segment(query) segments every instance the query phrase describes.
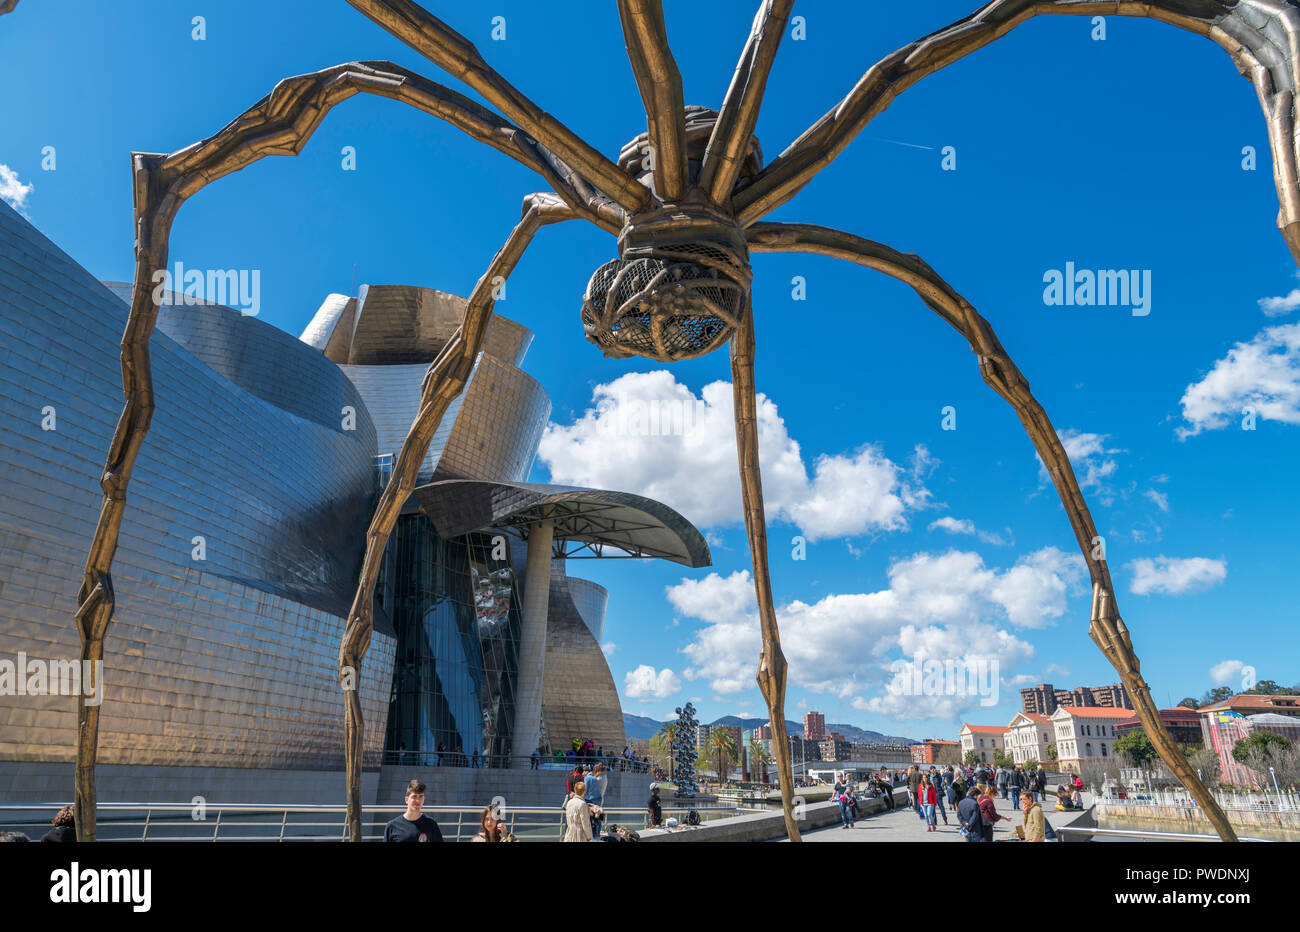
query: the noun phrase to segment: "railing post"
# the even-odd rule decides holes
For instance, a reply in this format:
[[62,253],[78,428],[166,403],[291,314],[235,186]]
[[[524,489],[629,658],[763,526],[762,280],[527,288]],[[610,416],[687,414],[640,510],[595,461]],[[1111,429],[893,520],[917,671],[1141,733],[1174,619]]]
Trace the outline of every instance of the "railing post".
[[214,825],[214,830],[212,840],[214,842],[218,841],[218,837],[222,814],[224,810],[222,808],[218,808],[217,813],[217,818]]
[[149,829],[152,809],[150,808],[146,808],[146,817],[142,832],[141,841],[147,840],[147,834]]
[[286,808],[283,812],[279,836],[279,841],[283,843],[287,820],[288,809]]

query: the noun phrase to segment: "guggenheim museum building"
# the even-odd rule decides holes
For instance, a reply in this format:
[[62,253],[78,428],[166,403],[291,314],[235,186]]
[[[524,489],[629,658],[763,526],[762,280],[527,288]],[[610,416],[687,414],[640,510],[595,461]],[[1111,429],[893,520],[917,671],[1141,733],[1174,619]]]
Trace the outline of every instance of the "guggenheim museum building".
[[[151,346],[157,408],[132,478],[113,574],[117,610],[105,644],[97,784],[100,801],[343,803],[342,696],[335,668],[340,640],[360,569],[365,528],[417,409],[425,371],[461,320],[463,298],[422,287],[370,284],[353,297],[329,294],[299,338],[216,303],[163,303]],[[375,632],[359,680],[366,728],[364,802],[397,803],[412,776],[430,784],[430,803],[473,804],[514,774],[516,798],[527,797],[532,750],[565,749],[576,736],[621,752],[625,739],[619,696],[600,645],[608,598],[605,588],[568,573],[579,558],[661,558],[692,568],[710,565],[710,552],[697,528],[664,504],[626,492],[531,484],[526,481],[551,407],[545,390],[521,368],[533,334],[517,322],[495,315],[467,387],[445,415],[391,539],[375,599]],[[98,281],[8,206],[0,202],[0,798],[0,802],[71,802],[79,696],[57,694],[24,674],[81,655],[73,613],[100,502],[99,478],[121,406],[120,342],[128,313],[130,285]],[[543,799],[554,804],[554,774],[549,774]]]

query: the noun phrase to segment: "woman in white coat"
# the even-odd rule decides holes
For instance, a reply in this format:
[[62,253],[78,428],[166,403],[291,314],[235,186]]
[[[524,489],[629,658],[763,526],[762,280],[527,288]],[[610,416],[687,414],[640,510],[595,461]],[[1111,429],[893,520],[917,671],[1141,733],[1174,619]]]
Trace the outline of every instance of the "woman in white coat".
[[563,841],[568,842],[592,842],[591,814],[589,806],[585,800],[585,786],[583,782],[579,781],[574,783],[573,792],[565,805],[566,826]]

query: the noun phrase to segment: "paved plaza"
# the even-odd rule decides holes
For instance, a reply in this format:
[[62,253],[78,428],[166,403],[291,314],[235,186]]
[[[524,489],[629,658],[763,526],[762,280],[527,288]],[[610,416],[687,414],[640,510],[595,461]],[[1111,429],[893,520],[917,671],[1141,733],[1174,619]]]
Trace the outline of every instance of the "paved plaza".
[[[904,803],[895,809],[859,820],[853,828],[845,829],[837,824],[826,828],[811,830],[802,833],[803,842],[962,842],[955,812],[948,810],[948,826],[939,817],[936,831],[927,833],[925,823]],[[1023,824],[1023,813],[1008,800],[995,799],[998,813],[1012,821],[999,821],[994,827],[994,841],[1001,841],[1014,836],[1014,826]],[[1045,815],[1054,828],[1067,824],[1080,815],[1079,812],[1056,812],[1045,807]],[[1085,809],[1091,806],[1093,801],[1090,794],[1084,793],[1083,798]]]

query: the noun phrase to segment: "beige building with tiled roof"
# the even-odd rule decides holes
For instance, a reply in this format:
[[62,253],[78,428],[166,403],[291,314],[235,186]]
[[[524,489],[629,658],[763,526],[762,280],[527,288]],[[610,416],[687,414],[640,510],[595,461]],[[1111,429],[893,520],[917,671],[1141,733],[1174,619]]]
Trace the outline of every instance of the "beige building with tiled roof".
[[1031,760],[1041,762],[1047,761],[1049,757],[1047,747],[1055,741],[1055,725],[1049,716],[1021,711],[1010,722],[1006,738],[1008,750],[1015,763],[1022,764]]
[[990,764],[994,763],[994,751],[1006,751],[1006,736],[1009,729],[1005,726],[980,726],[963,723],[960,733],[961,753],[963,762],[970,751],[976,752],[981,762]]
[[1050,716],[1055,728],[1055,741],[1058,757],[1058,766],[1061,771],[1079,773],[1083,764],[1091,762],[1103,762],[1114,758],[1113,744],[1119,737],[1115,727],[1120,723],[1132,718],[1135,714],[1132,709],[1099,707],[1061,706]]

